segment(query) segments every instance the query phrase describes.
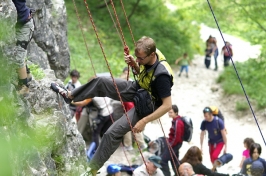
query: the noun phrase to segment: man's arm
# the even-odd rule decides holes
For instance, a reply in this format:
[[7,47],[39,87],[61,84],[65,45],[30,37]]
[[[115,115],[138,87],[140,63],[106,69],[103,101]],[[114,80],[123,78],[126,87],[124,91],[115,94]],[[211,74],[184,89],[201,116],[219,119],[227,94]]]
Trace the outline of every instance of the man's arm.
[[201,151],[203,151],[203,143],[205,132],[206,131],[201,131],[200,136],[200,141]]
[[225,145],[224,148],[224,153],[226,153],[227,149],[227,140],[225,128],[222,130],[221,131],[222,137]]
[[172,105],[171,96],[169,96],[165,98],[162,98],[162,105],[152,113],[149,115],[143,118],[139,121],[137,123],[133,128],[134,132],[136,132],[138,133],[143,131],[145,126],[147,123],[155,120],[158,119],[166,113],[172,108]]

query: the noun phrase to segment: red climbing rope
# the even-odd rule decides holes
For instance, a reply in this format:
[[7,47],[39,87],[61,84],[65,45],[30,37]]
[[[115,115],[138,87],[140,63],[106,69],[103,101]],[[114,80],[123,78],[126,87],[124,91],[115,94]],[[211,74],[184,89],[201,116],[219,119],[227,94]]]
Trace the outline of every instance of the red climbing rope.
[[[124,110],[127,120],[132,131],[133,131],[133,128],[129,118],[126,111],[125,107],[122,102],[124,101],[122,99],[120,93],[114,79],[112,72],[110,68],[109,61],[108,63],[107,58],[103,48],[103,46],[98,34],[97,29],[94,22],[86,0],[84,0],[85,5],[91,22],[97,39],[101,49],[103,55],[107,66],[109,71],[111,75],[112,80],[118,95],[120,101]],[[137,145],[143,160],[145,165],[147,169],[148,170],[144,157],[142,153],[139,145],[137,141]],[[134,138],[136,141],[136,138],[134,132],[133,133]],[[124,43],[125,44],[124,36],[123,38],[122,36]]]
[[86,48],[90,61],[92,68],[94,72],[95,77],[96,76],[96,72],[93,64],[92,59],[90,55],[90,53],[88,48],[88,44],[87,44],[83,30],[82,30],[83,28],[80,17],[78,11],[75,1],[76,0],[73,0],[73,2],[77,18],[78,18],[79,25],[82,35]]
[[172,162],[173,160],[175,170],[178,175],[179,176],[178,171],[176,165],[174,161],[173,155],[174,155],[176,160],[179,162],[178,159],[175,154],[172,148],[169,143],[169,142],[166,137],[165,132],[164,132],[162,124],[160,119],[158,119],[159,122],[163,132],[164,136],[166,140],[167,145],[171,158]]
[[133,40],[134,46],[136,46],[135,40],[134,39],[133,32],[132,32],[130,24],[125,10],[124,5],[122,0],[120,0],[121,5],[126,19],[127,23],[127,25],[128,25],[132,40]]

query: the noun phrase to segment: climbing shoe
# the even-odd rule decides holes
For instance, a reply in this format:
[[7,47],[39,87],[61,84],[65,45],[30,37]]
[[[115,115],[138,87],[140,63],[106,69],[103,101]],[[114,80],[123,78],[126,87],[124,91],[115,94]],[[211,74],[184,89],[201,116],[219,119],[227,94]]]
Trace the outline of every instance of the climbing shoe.
[[56,83],[51,83],[51,84],[50,88],[55,92],[60,94],[64,99],[64,101],[68,104],[70,104],[72,100],[69,98],[68,97],[68,90],[65,88],[61,86]]

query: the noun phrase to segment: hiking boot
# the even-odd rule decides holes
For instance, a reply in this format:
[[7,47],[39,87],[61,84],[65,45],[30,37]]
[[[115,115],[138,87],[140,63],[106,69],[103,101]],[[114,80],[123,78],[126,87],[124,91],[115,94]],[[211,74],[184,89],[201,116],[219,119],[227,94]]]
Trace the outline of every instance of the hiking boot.
[[21,88],[20,86],[17,92],[20,96],[21,95],[25,96],[29,94],[29,89],[26,85],[22,85]]
[[68,97],[68,93],[67,89],[61,86],[56,83],[51,83],[51,84],[50,88],[55,92],[60,94],[64,99],[64,101],[68,104],[70,104],[72,100],[69,98]]

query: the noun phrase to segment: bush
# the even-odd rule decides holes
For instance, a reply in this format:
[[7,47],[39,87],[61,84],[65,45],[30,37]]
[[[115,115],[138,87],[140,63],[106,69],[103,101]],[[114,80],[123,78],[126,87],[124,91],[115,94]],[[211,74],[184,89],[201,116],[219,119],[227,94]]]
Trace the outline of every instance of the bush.
[[[262,108],[266,107],[266,94],[265,90],[266,80],[265,78],[266,74],[265,70],[266,66],[266,61],[262,59],[262,60],[249,59],[248,61],[241,63],[237,63],[235,64],[239,75],[245,90],[248,97],[256,101],[258,108]],[[232,66],[230,66],[225,69],[223,73],[218,77],[217,82],[222,84],[222,86],[226,94],[235,94],[244,95],[244,93],[241,87],[240,83]]]
[[245,110],[249,109],[248,103],[245,101],[246,102],[241,101],[237,101],[236,104],[236,110],[239,111],[247,111]]

